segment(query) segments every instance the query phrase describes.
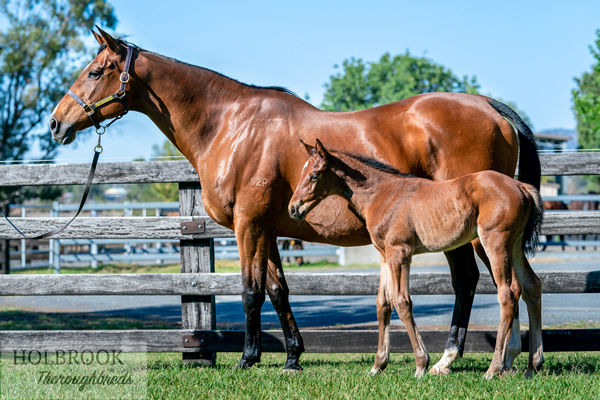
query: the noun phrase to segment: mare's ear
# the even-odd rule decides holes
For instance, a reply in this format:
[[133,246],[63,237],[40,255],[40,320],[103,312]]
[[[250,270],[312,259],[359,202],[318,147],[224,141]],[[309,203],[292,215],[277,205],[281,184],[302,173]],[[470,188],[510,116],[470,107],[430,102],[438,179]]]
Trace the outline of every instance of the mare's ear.
[[321,141],[317,138],[316,141],[316,152],[324,161],[328,161],[331,157],[329,153],[325,148]]
[[314,154],[315,154],[316,148],[312,146],[305,143],[301,138],[300,141],[304,146],[308,154],[311,156]]
[[92,29],[91,32],[96,40],[101,45],[105,44],[105,41],[103,37],[98,33]]
[[97,29],[108,48],[114,53],[119,54],[123,54],[125,50],[123,46],[120,45],[118,41],[109,34],[96,25],[96,29]]

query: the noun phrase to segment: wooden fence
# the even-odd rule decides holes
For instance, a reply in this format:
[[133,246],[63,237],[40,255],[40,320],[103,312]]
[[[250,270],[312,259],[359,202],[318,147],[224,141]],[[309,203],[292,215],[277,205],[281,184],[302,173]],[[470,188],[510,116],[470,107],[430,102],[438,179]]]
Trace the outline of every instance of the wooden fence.
[[[4,351],[20,350],[113,349],[117,347],[124,351],[181,352],[185,362],[214,363],[216,352],[242,351],[243,331],[216,331],[214,295],[238,295],[241,291],[240,274],[214,274],[214,250],[212,237],[233,237],[232,231],[220,226],[207,217],[200,199],[201,189],[195,172],[187,161],[103,163],[98,166],[95,183],[132,183],[179,182],[180,217],[112,217],[79,218],[57,238],[175,239],[181,241],[181,274],[4,275],[0,277],[0,295],[30,296],[35,295],[180,295],[182,306],[182,330],[0,331],[0,348]],[[378,274],[329,274],[291,273],[287,275],[291,294],[301,295],[375,295],[378,287]],[[84,184],[87,176],[89,164],[27,165],[0,166],[0,186]],[[375,352],[377,343],[377,332],[373,330],[303,330],[307,352]],[[600,175],[600,153],[581,153],[577,154],[540,154],[543,175]],[[549,272],[537,271],[543,282],[543,293],[600,293],[600,270],[589,272]],[[544,234],[600,234],[600,211],[586,212],[547,212],[543,227]],[[599,330],[589,329],[543,330],[545,351],[600,350]],[[412,276],[411,289],[414,294],[454,294],[448,273],[417,273]],[[495,331],[469,331],[466,351],[493,352]],[[68,218],[14,218],[24,232],[32,234],[58,226]],[[423,331],[423,339],[431,352],[443,351],[447,336],[446,331]],[[264,331],[263,336],[263,351],[285,351],[281,331]],[[405,353],[413,350],[404,331],[392,331],[392,351]],[[495,288],[489,276],[482,274],[477,293],[496,293]],[[0,221],[0,239],[21,239],[6,222]],[[522,334],[523,348],[527,349],[527,331]],[[188,234],[191,229],[199,233]]]

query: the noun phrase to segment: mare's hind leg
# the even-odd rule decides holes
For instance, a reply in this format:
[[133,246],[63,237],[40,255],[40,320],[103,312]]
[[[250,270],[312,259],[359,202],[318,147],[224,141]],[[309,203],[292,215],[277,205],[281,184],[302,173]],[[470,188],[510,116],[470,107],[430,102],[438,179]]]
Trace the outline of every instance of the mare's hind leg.
[[[519,300],[521,290],[515,274],[515,270],[513,269],[511,289],[512,288],[517,300],[517,302],[512,326],[510,338],[506,352],[504,362],[504,369],[511,369],[515,358],[521,353],[522,345],[521,341],[520,326],[519,311],[518,298]],[[479,239],[476,239],[472,241],[475,250],[477,254],[484,263],[491,275],[495,285],[498,286],[494,280],[490,262]]]
[[389,361],[390,345],[389,340],[390,318],[392,310],[389,297],[389,291],[392,286],[389,281],[391,275],[389,269],[390,268],[386,261],[382,257],[380,272],[380,281],[377,299],[377,316],[379,328],[379,332],[378,347],[375,361],[370,374],[375,375],[384,370],[387,366]]
[[386,248],[386,259],[390,266],[392,289],[392,297],[395,308],[408,333],[415,356],[416,366],[415,377],[419,378],[424,375],[429,365],[429,356],[416,326],[413,315],[412,303],[410,295],[409,281],[410,267],[412,252],[411,248],[398,246],[390,249]]
[[455,303],[449,335],[444,353],[441,359],[430,370],[430,374],[440,374],[447,375],[450,371],[450,367],[457,358],[462,357],[476,286],[479,278],[479,271],[474,257],[473,248],[470,244],[468,244],[451,251],[445,252],[450,268],[452,283],[455,293]]
[[533,373],[541,368],[544,362],[542,341],[541,300],[542,287],[541,282],[534,272],[519,246],[515,251],[514,264],[515,262],[515,272],[521,284],[523,298],[526,304],[529,317],[529,358],[526,376],[531,377]]
[[287,360],[283,370],[290,371],[302,371],[302,367],[299,364],[300,355],[304,352],[303,340],[301,336],[291,309],[289,302],[289,290],[285,279],[277,246],[277,240],[273,239],[270,246],[266,289],[270,297],[272,303],[278,315],[283,330],[287,355]]

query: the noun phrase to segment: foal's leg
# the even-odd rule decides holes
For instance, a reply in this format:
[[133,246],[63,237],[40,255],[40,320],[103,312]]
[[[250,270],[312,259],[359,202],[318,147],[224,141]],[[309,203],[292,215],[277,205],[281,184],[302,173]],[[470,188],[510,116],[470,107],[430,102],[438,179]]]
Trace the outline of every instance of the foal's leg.
[[526,376],[531,377],[534,371],[539,370],[544,364],[542,338],[541,303],[542,284],[540,280],[534,272],[523,253],[520,247],[515,252],[515,272],[521,284],[523,298],[526,304],[529,317],[529,358]]
[[379,332],[378,347],[375,361],[370,374],[375,375],[384,370],[388,364],[390,348],[389,343],[389,337],[390,319],[392,308],[389,299],[389,291],[392,286],[389,281],[391,276],[388,263],[382,258],[380,270],[380,281],[377,299],[377,316],[379,328]]
[[455,293],[455,302],[450,331],[445,350],[441,359],[431,368],[430,373],[447,375],[450,371],[450,366],[457,358],[462,357],[464,349],[466,335],[476,287],[479,277],[479,273],[471,244],[468,244],[451,251],[445,252],[450,268],[452,283]]
[[493,277],[498,289],[498,299],[500,306],[500,321],[498,329],[494,354],[492,361],[484,377],[490,379],[504,370],[505,358],[516,307],[517,299],[511,287],[513,271],[512,258],[512,246],[508,246],[508,234],[504,234],[493,232],[480,232],[481,241],[490,260]]
[[416,326],[413,315],[412,303],[409,288],[409,279],[412,250],[408,248],[394,248],[389,251],[386,247],[386,258],[391,267],[390,271],[392,275],[392,297],[396,310],[407,330],[415,356],[416,366],[415,377],[419,378],[424,375],[429,365],[429,356]]
[[301,336],[291,309],[289,302],[289,290],[285,279],[277,246],[277,240],[273,239],[270,246],[266,288],[271,300],[280,320],[285,340],[287,355],[287,360],[283,370],[294,371],[301,371],[302,367],[299,364],[300,355],[304,352],[303,340]]
[[260,333],[261,323],[261,308],[265,299],[265,284],[270,244],[272,239],[259,229],[251,220],[238,220],[235,225],[235,231],[240,257],[242,277],[242,300],[246,319],[244,348],[241,360],[237,367],[242,369],[250,367],[261,359],[261,337]]
[[[522,349],[521,342],[520,328],[519,309],[518,299],[519,299],[521,290],[515,274],[514,268],[513,270],[511,287],[517,299],[516,307],[511,332],[510,338],[506,352],[504,362],[504,369],[511,369],[515,358],[520,354]],[[475,239],[472,243],[477,254],[484,263],[489,271],[493,281],[497,285],[493,279],[493,274],[489,260],[479,239]]]

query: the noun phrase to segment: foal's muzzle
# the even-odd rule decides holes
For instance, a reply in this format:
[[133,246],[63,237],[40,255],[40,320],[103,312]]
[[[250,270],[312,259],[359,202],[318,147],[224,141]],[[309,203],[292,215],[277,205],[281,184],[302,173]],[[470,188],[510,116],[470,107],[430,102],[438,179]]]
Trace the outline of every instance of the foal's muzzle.
[[304,219],[309,210],[309,207],[305,206],[307,205],[301,201],[299,201],[289,205],[289,213],[292,218],[300,221]]

